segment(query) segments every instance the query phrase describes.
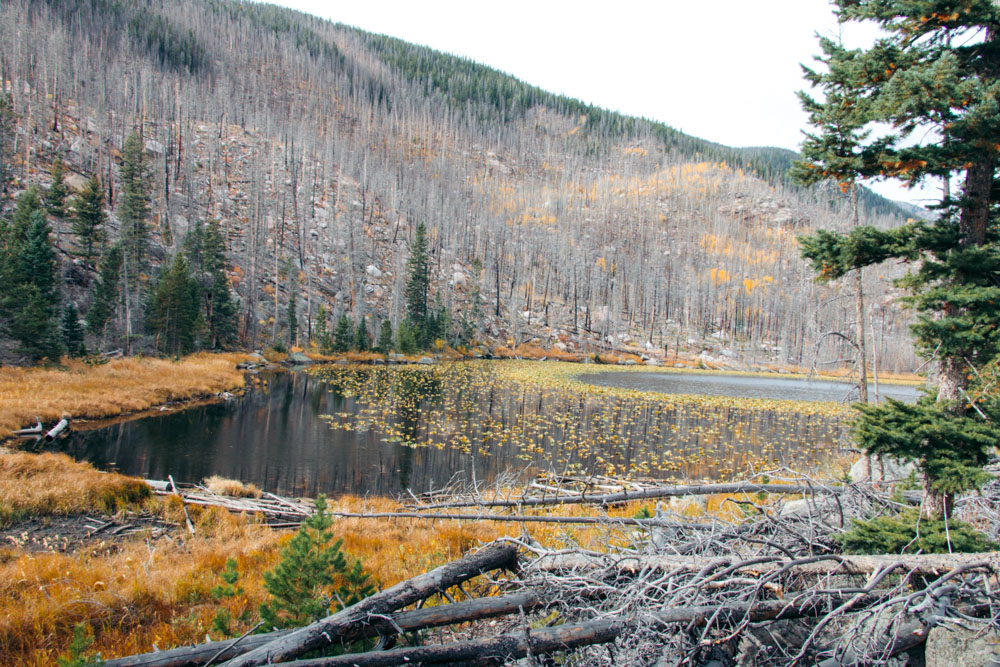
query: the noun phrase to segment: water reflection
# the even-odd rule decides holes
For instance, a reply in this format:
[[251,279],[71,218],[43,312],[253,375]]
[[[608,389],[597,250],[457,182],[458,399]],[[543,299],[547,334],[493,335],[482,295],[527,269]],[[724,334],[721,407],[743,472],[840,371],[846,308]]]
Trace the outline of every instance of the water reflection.
[[124,423],[75,435],[68,445],[71,454],[103,467],[156,479],[196,482],[214,474],[254,483],[268,491],[291,495],[355,493],[390,494],[439,488],[455,477],[487,481],[506,471],[548,470],[573,473],[634,474],[664,478],[723,478],[761,461],[807,469],[836,449],[843,436],[840,419],[819,414],[798,414],[732,406],[674,406],[655,399],[625,398],[519,383],[495,372],[498,367],[483,363],[424,369],[365,369],[337,367],[317,376],[301,373],[277,374],[239,399]]

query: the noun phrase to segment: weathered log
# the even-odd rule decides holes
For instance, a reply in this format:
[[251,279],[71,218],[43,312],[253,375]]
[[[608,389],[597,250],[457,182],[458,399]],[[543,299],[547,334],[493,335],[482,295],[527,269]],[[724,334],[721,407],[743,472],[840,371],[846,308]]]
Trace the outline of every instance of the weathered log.
[[[545,600],[535,593],[528,591],[500,597],[484,598],[396,613],[388,616],[369,617],[353,627],[347,629],[340,639],[345,642],[387,634],[396,634],[401,630],[405,632],[456,624],[515,613],[522,609],[527,613],[545,604]],[[211,658],[231,659],[289,634],[294,630],[282,630],[264,634],[248,636],[233,647],[233,640],[220,641],[127,657],[103,662],[106,667],[198,667]]]
[[469,507],[518,507],[545,506],[565,504],[593,504],[604,505],[677,496],[746,493],[747,494],[766,493],[791,494],[842,494],[845,488],[841,486],[791,484],[762,484],[741,482],[743,483],[730,483],[656,487],[647,489],[592,495],[581,493],[573,496],[531,497],[517,499],[456,501],[418,506],[422,510],[427,510]]
[[22,437],[37,436],[43,434],[44,428],[37,416],[36,418],[36,425],[34,426],[16,430],[12,433],[16,436]]
[[[519,523],[547,523],[589,525],[593,524],[608,525],[624,525],[642,527],[648,526],[657,527],[678,527],[677,520],[652,518],[648,519],[638,519],[627,517],[611,517],[605,516],[585,517],[540,516],[472,513],[450,513],[402,512],[360,513],[330,511],[329,516],[341,518],[373,519],[396,518],[408,518],[428,520],[474,520]],[[716,528],[708,524],[685,523],[683,527],[689,530],[712,530]]]
[[[820,615],[829,609],[823,601],[812,599],[804,602],[775,601],[670,609],[629,618],[613,618],[518,632],[480,640],[473,640],[440,646],[421,646],[296,661],[289,664],[298,667],[375,667],[406,664],[439,664],[471,660],[476,664],[502,664],[531,655],[540,655],[613,641],[624,632],[644,622],[667,625],[680,623],[704,627],[710,620],[715,626],[729,626],[744,621],[756,622],[778,618],[789,619]],[[872,597],[869,604],[878,599]]]
[[47,442],[52,442],[69,427],[69,418],[63,418],[49,431],[45,434],[44,439]]
[[371,615],[386,615],[492,570],[503,569],[515,569],[517,565],[517,548],[509,543],[493,542],[477,552],[396,585],[343,610],[238,657],[227,663],[231,667],[240,667],[286,661],[311,650],[327,646],[345,636],[353,626],[368,623]]
[[543,555],[531,564],[531,569],[552,572],[611,568],[625,574],[653,570],[698,572],[713,564],[721,568],[749,569],[755,573],[764,574],[783,569],[792,570],[797,574],[821,575],[836,574],[868,574],[897,563],[907,572],[920,576],[937,576],[961,567],[974,566],[985,571],[991,570],[998,554],[991,553],[889,555],[829,555],[803,558],[797,561],[776,556],[768,563],[757,557],[740,566],[737,559],[662,555],[612,556],[601,557],[582,554],[565,554]]

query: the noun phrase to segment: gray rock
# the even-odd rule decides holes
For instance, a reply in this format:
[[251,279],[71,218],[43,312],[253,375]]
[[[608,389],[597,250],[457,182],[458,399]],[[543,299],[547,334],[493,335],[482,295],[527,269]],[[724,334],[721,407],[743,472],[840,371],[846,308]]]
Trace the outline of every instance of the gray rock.
[[805,498],[784,503],[779,511],[778,516],[784,518],[800,517],[805,518],[812,517],[818,519],[830,526],[840,526],[840,515],[836,498],[829,496],[822,496],[814,498]]
[[1000,665],[1000,633],[993,631],[980,634],[972,630],[948,625],[937,625],[929,631],[925,649],[926,667],[954,667],[959,664],[963,667],[981,667]]
[[663,366],[663,362],[655,358],[651,358],[645,361],[645,365],[650,366],[659,367]]
[[850,468],[849,475],[852,481],[856,482],[864,480],[870,480],[874,482],[897,482],[907,479],[913,474],[917,474],[918,470],[916,464],[898,459],[870,456],[871,468],[869,472],[869,456],[861,456]]
[[308,365],[314,363],[314,361],[301,352],[296,352],[289,355],[287,359],[288,362],[294,365]]
[[434,358],[425,356],[421,358],[417,361],[417,364],[424,365],[433,365],[437,363]]

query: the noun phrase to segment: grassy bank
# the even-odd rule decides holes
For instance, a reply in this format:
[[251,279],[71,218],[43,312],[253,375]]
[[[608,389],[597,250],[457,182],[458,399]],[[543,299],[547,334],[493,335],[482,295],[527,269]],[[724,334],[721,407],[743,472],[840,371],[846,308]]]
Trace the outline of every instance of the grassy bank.
[[14,430],[34,423],[36,416],[44,422],[56,421],[66,415],[76,418],[108,418],[140,411],[172,401],[187,400],[212,395],[222,391],[241,388],[244,383],[243,373],[236,369],[236,364],[247,359],[247,355],[198,353],[176,361],[138,357],[111,360],[98,366],[68,359],[62,367],[0,367],[0,439],[10,436]]
[[[152,513],[176,524],[177,528],[163,535],[146,534],[124,539],[97,536],[71,553],[31,551],[17,545],[18,523],[7,524],[0,548],[0,653],[7,664],[48,665],[66,654],[76,623],[88,624],[96,639],[91,650],[108,658],[203,641],[206,635],[222,639],[212,620],[229,617],[231,634],[240,634],[256,624],[259,605],[268,600],[261,573],[278,563],[281,547],[293,534],[288,530],[273,530],[255,521],[219,509],[187,506],[196,532],[192,535],[185,531],[183,510],[177,497],[164,499],[135,491],[136,479],[101,473],[59,454],[0,453],[0,513],[18,520],[53,521],[60,514],[104,515],[107,511]],[[336,519],[332,533],[344,539],[343,550],[360,559],[382,589],[457,558],[474,546],[503,536],[530,537],[552,549],[573,544],[600,550],[631,540],[631,531],[597,526],[562,526],[489,522],[398,519]],[[383,512],[401,509],[395,500],[347,497],[331,502],[332,511]],[[229,557],[237,560],[239,594],[219,599],[213,594]],[[737,511],[720,498],[709,499],[708,512]],[[640,506],[635,503],[613,509],[614,516],[633,516]],[[560,515],[590,514],[594,509],[574,506],[556,510]]]

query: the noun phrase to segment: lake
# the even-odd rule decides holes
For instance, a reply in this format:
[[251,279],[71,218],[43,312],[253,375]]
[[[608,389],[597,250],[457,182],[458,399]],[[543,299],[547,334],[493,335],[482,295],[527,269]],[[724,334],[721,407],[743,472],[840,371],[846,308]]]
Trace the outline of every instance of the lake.
[[[195,483],[213,474],[251,482],[270,492],[291,495],[417,493],[439,488],[453,480],[490,482],[505,474],[516,478],[535,473],[630,475],[663,479],[727,479],[782,465],[813,472],[841,454],[846,432],[844,408],[833,403],[783,403],[752,398],[686,396],[681,399],[662,392],[666,386],[694,391],[721,391],[736,384],[770,395],[787,395],[787,379],[722,377],[692,374],[626,373],[588,374],[583,382],[573,379],[581,367],[568,364],[484,361],[443,364],[432,367],[324,367],[308,372],[270,373],[236,399],[138,419],[75,434],[62,447],[72,455],[100,467],[151,478]],[[801,397],[805,390],[793,388],[791,394]],[[627,391],[628,387],[654,391]]]

